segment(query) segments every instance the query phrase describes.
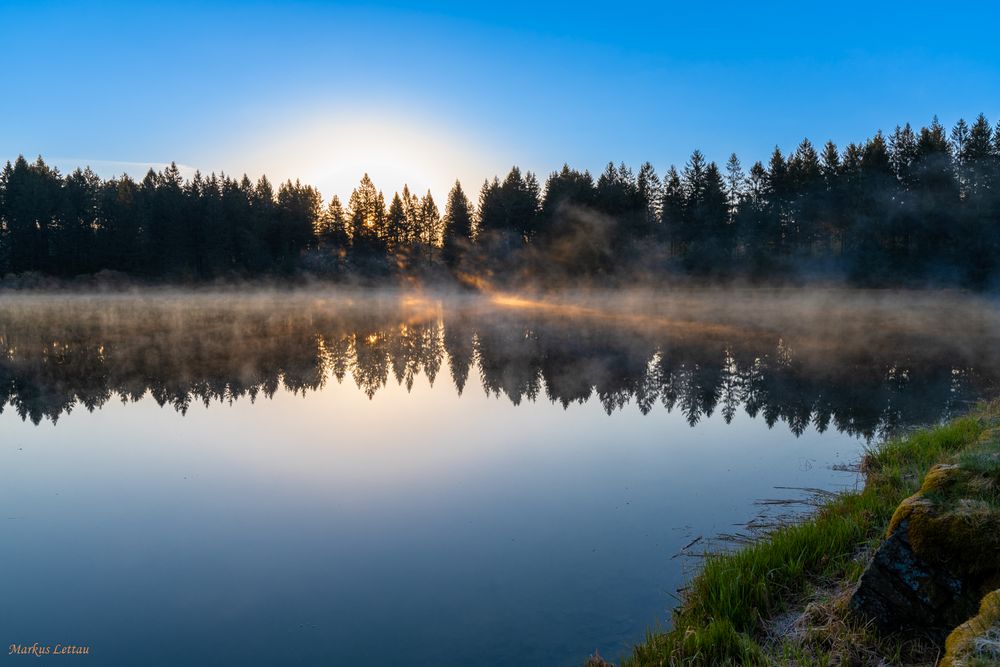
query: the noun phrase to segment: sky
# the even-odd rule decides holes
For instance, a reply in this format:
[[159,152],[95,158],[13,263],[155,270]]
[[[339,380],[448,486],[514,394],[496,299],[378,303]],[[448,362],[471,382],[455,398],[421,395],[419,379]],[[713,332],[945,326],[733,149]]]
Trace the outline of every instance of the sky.
[[806,136],[818,145],[830,138],[842,146],[903,123],[927,124],[936,113],[949,128],[959,117],[1000,119],[1000,49],[995,45],[1000,8],[989,3],[767,3],[447,2],[413,3],[242,2],[98,3],[0,0],[0,41],[6,61],[0,75],[0,159],[40,155],[64,171],[87,164],[106,177],[126,172],[137,176],[175,160],[189,176],[196,170],[304,181],[345,199],[365,171],[388,194],[408,183],[418,194],[430,188],[440,202],[456,178],[475,193],[485,178],[505,174],[514,163],[543,177],[565,163],[598,174],[610,160],[637,166],[648,159],[661,173],[672,164],[682,166],[696,147],[721,164],[735,151],[746,166],[766,158],[776,145],[789,152]]

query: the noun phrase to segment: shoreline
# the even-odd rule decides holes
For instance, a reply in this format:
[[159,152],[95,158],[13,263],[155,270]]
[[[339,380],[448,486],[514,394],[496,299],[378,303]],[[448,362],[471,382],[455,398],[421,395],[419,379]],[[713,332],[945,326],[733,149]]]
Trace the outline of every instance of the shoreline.
[[[860,469],[866,480],[860,490],[839,494],[799,521],[777,528],[749,546],[709,556],[686,589],[682,603],[672,611],[672,628],[664,632],[652,632],[621,661],[622,667],[661,665],[873,665],[884,664],[935,665],[945,652],[941,642],[914,632],[880,633],[873,622],[865,622],[850,611],[851,598],[875,554],[886,542],[904,506],[930,492],[928,471],[963,467],[971,456],[987,461],[987,474],[995,479],[1000,467],[1000,401],[980,404],[964,416],[891,439],[865,452]],[[966,662],[948,657],[948,664],[991,665],[995,662]],[[596,655],[587,662],[588,667],[610,664]],[[986,558],[1000,563],[1000,552]],[[960,643],[949,638],[949,648]],[[961,551],[958,544],[947,548]]]

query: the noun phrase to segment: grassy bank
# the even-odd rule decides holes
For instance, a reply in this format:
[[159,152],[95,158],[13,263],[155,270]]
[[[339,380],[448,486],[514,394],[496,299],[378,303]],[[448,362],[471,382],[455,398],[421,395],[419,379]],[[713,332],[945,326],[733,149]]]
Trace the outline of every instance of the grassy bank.
[[[836,496],[805,521],[777,529],[760,541],[745,548],[709,557],[686,591],[683,603],[675,612],[671,631],[652,634],[623,662],[627,666],[666,665],[749,665],[772,664],[817,665],[846,664],[934,664],[938,649],[912,638],[880,638],[867,628],[849,620],[845,612],[848,592],[862,573],[871,554],[885,537],[886,529],[898,505],[920,488],[923,477],[935,463],[957,462],[980,450],[1000,452],[1000,402],[981,406],[963,418],[884,443],[866,454],[861,466],[867,480],[862,491]],[[798,619],[793,632],[778,619],[794,616]]]

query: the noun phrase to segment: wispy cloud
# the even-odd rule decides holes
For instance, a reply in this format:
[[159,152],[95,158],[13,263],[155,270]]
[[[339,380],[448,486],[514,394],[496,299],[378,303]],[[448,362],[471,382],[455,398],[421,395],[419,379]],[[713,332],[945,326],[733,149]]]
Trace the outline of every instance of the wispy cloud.
[[[169,166],[170,162],[153,162],[109,160],[69,157],[54,157],[45,159],[50,166],[58,167],[61,172],[66,173],[78,168],[90,167],[94,172],[105,178],[127,174],[133,177],[140,178],[150,169],[160,171]],[[194,166],[178,163],[177,167],[185,178],[191,178],[198,169]]]

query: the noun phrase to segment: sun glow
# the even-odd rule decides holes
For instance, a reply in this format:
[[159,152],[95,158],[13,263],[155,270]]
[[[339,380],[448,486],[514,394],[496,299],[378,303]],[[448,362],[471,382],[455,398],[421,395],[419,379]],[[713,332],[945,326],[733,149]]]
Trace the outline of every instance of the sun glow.
[[283,123],[281,128],[254,142],[253,148],[244,148],[237,152],[251,153],[233,159],[233,163],[258,164],[274,179],[296,178],[316,186],[327,200],[336,193],[344,203],[365,172],[388,199],[405,184],[418,196],[430,189],[440,205],[457,178],[468,192],[476,192],[484,178],[510,167],[478,137],[472,137],[461,131],[401,110],[397,112],[354,113],[347,115],[314,115],[310,118]]

